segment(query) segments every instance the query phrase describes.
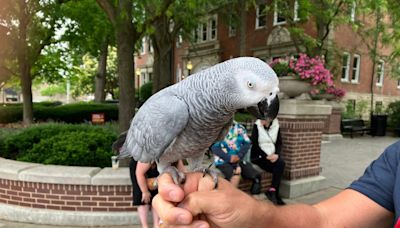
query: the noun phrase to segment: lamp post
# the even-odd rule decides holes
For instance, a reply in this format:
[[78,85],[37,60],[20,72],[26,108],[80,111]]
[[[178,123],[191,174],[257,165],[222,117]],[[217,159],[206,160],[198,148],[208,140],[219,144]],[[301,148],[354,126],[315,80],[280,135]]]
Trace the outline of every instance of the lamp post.
[[192,68],[193,70],[193,66],[190,60],[187,62],[187,63],[186,67],[188,71],[188,77],[191,73]]
[[3,106],[7,106],[5,104],[5,91],[3,87],[4,87],[5,83],[6,82],[2,82],[0,85],[1,93],[2,91],[3,102]]
[[137,87],[138,91],[138,99],[140,103],[140,89],[141,85],[140,81],[141,82],[140,78],[141,72],[140,68],[137,68],[135,72],[136,75],[138,80],[138,89]]

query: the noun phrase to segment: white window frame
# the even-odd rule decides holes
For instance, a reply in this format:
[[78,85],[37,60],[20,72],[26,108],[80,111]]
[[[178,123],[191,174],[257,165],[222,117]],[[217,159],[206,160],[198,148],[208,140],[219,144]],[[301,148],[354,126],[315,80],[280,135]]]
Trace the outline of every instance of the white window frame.
[[140,54],[142,55],[146,53],[146,46],[145,48],[146,43],[146,39],[144,36],[142,39],[142,42],[140,50]]
[[[266,5],[267,4],[259,4],[258,6],[257,4],[256,13],[256,23],[255,27],[256,29],[260,29],[266,27],[267,22]],[[264,25],[260,25],[260,17],[264,17],[265,24]],[[263,9],[260,8],[263,7]]]
[[153,53],[154,51],[151,39],[150,38],[149,36],[147,44],[149,46],[147,47],[148,53]]
[[400,89],[400,79],[398,80],[397,81],[397,88]]
[[[218,22],[217,17],[218,16],[214,15],[206,18],[208,19],[204,21],[200,24],[197,27],[194,31],[195,42],[200,43],[208,42],[209,41],[216,40],[218,36]],[[215,27],[213,30],[213,22],[215,22]],[[212,34],[214,30],[215,34],[214,38],[212,35]]]
[[[359,82],[360,68],[361,60],[361,56],[358,54],[354,54],[353,56],[352,73],[352,78],[351,82],[353,83],[357,83]],[[357,60],[357,64],[355,67],[354,65],[356,58]]]
[[383,85],[384,76],[384,72],[385,62],[383,60],[379,60],[376,71],[377,79],[376,86],[382,87]]
[[275,1],[274,8],[274,17],[273,24],[274,26],[286,24],[287,23],[286,21],[286,17],[284,21],[279,21],[278,23],[278,6],[276,2]]
[[[217,17],[214,15],[215,16],[210,17],[208,21],[208,25],[206,26],[208,26],[207,30],[209,31],[208,38],[210,40],[216,40],[217,38],[218,25],[217,21]],[[212,35],[213,31],[215,31],[215,35],[213,38]],[[215,28],[213,28],[213,21],[215,21]]]
[[298,21],[300,21],[300,19],[298,15],[299,7],[299,5],[298,0],[295,0],[294,5],[294,17],[293,17],[295,22]]
[[[344,52],[342,58],[342,63],[341,80],[343,82],[348,82],[349,80],[349,76],[350,60],[350,54],[348,52]],[[347,60],[346,65],[343,65],[343,59],[346,55],[347,56]],[[345,76],[343,79],[343,70],[345,70]]]
[[350,21],[353,22],[355,21],[356,17],[356,3],[357,2],[353,1],[351,6],[350,15]]

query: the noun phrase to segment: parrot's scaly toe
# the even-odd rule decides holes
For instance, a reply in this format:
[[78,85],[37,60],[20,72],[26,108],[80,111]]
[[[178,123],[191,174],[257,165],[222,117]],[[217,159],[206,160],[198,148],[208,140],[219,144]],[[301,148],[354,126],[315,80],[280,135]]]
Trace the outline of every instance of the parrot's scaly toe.
[[171,176],[175,184],[180,185],[178,184],[183,184],[185,181],[185,174],[177,169],[176,167],[172,166],[168,166],[168,167],[164,169],[163,173],[169,173]]

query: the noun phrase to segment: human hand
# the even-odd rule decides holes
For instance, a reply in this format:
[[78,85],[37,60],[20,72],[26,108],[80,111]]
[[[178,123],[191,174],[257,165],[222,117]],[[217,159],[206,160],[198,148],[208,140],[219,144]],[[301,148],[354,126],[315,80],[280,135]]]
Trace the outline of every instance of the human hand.
[[235,170],[234,168],[233,174],[240,175],[241,173],[241,167],[239,166],[237,166]]
[[266,211],[259,210],[255,213],[255,208],[263,208],[262,203],[236,188],[224,179],[219,177],[218,188],[214,190],[214,182],[210,176],[203,177],[203,173],[187,173],[185,182],[182,187],[175,185],[170,175],[166,173],[160,176],[158,180],[159,188],[159,193],[153,200],[153,206],[163,222],[163,228],[172,227],[198,227],[204,224],[204,228],[211,227],[255,227],[258,220],[257,216],[259,213],[261,218]]
[[146,203],[144,204],[148,204],[150,203],[151,193],[148,191],[144,192],[142,192],[142,198],[141,202]]
[[276,154],[272,154],[268,156],[265,158],[271,162],[271,163],[275,163],[277,161],[279,157],[280,156]]
[[238,155],[231,155],[230,162],[231,163],[236,163],[240,161],[240,159]]

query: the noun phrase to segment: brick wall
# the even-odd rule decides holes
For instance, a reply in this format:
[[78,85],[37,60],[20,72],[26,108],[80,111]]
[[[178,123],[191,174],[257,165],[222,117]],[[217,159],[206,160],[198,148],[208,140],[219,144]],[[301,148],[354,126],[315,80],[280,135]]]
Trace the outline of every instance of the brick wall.
[[35,208],[74,211],[89,211],[96,212],[100,211],[107,212],[135,211],[137,209],[132,204],[132,191],[131,186],[104,186],[82,185],[54,184],[29,182],[3,179],[0,179],[0,203],[16,205]]
[[282,156],[286,163],[284,174],[284,179],[291,180],[319,175],[321,170],[320,165],[321,134],[325,124],[325,119],[315,119],[301,118],[297,119],[287,118],[279,118],[283,143]]

